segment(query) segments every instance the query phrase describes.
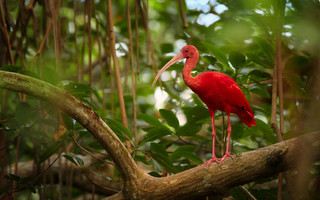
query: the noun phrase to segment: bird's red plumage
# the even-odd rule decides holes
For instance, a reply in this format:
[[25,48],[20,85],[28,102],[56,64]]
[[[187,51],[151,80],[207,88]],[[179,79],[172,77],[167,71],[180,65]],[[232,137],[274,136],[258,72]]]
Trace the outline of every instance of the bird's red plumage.
[[237,114],[244,123],[249,126],[255,125],[254,116],[250,106],[238,85],[236,83],[232,78],[224,74],[217,72],[204,72],[194,77],[194,84],[188,85],[210,109],[215,110],[219,110],[223,111],[227,113],[233,113]]
[[[179,60],[186,59],[186,62],[182,73],[185,83],[190,87],[192,91],[196,93],[203,102],[208,106],[212,122],[212,133],[213,141],[212,158],[206,162],[207,167],[213,162],[219,162],[220,164],[228,157],[232,157],[229,151],[230,138],[231,132],[230,113],[236,113],[245,124],[250,127],[255,125],[254,116],[253,112],[250,106],[240,88],[232,78],[224,74],[217,72],[206,72],[198,74],[196,77],[192,77],[191,72],[198,62],[199,54],[196,48],[190,44],[181,49],[180,53],[170,60],[159,72],[155,78],[152,87],[152,89],[163,71]],[[217,158],[215,155],[215,136],[216,136],[214,124],[214,115],[216,110],[220,110],[227,113],[228,117],[228,141],[225,155],[221,158]]]

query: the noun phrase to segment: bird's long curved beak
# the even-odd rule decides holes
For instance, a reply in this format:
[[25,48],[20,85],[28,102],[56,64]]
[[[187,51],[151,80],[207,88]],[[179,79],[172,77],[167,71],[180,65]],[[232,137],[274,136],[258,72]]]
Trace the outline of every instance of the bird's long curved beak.
[[152,91],[154,87],[156,82],[159,78],[160,76],[165,70],[178,61],[184,59],[184,57],[182,53],[180,51],[179,54],[178,54],[173,58],[159,71],[154,80],[152,84]]

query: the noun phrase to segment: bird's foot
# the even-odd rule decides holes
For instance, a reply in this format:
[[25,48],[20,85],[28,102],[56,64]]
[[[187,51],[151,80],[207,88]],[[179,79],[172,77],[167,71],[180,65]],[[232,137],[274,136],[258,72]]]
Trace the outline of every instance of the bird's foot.
[[212,158],[205,162],[199,165],[200,166],[206,164],[206,167],[207,169],[212,162],[216,162],[219,163],[220,161],[220,159],[216,157],[212,157]]
[[232,155],[228,153],[226,153],[221,159],[220,157],[219,166],[220,166],[225,159],[229,157],[231,157],[233,160],[233,155]]

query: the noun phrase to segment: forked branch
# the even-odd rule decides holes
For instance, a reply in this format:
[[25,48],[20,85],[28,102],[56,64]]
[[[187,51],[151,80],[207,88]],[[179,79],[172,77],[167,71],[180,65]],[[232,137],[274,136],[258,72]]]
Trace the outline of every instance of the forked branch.
[[266,147],[234,156],[234,159],[228,159],[220,166],[216,163],[210,165],[208,169],[204,166],[200,166],[171,176],[160,178],[152,177],[140,171],[132,158],[122,143],[107,125],[97,115],[97,114],[80,101],[65,91],[43,81],[19,74],[10,72],[0,71],[0,88],[3,88],[24,93],[46,100],[72,117],[84,126],[102,145],[112,158],[120,172],[123,179],[124,187],[123,191],[108,198],[109,199],[152,199],[156,200],[164,199],[168,200],[191,199],[196,199],[203,196],[222,194],[232,187],[251,182],[266,177],[271,176],[295,167],[303,155],[302,148],[307,148],[314,154],[310,156],[311,160],[320,160],[319,144],[320,138],[320,131],[319,131],[288,140]]

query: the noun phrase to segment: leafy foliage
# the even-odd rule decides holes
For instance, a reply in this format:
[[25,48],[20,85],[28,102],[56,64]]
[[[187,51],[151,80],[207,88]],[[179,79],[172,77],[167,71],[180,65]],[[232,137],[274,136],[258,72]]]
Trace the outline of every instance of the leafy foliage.
[[[131,146],[134,159],[150,171],[150,175],[157,176],[184,171],[200,164],[211,156],[211,123],[208,110],[198,97],[190,91],[184,83],[181,74],[184,63],[177,63],[162,75],[162,81],[154,91],[150,89],[155,72],[186,44],[196,45],[200,54],[200,60],[193,75],[206,71],[219,71],[232,77],[239,85],[253,109],[257,125],[253,127],[246,127],[235,114],[231,116],[232,126],[231,144],[233,153],[241,153],[278,142],[270,125],[271,113],[271,90],[276,50],[276,42],[279,32],[281,36],[281,52],[283,64],[285,134],[292,136],[296,133],[319,129],[320,112],[305,112],[310,102],[318,101],[319,95],[312,93],[317,78],[319,54],[319,20],[313,20],[318,16],[319,2],[310,0],[304,1],[293,0],[283,1],[241,1],[237,0],[197,1],[187,0],[182,4],[188,28],[183,26],[178,7],[180,1],[148,1],[148,16],[145,12],[145,1],[140,1],[136,20],[134,5],[130,5],[133,40],[134,79],[131,75],[129,37],[125,9],[125,1],[113,1],[114,28],[116,37],[116,51],[119,64],[126,112],[128,119],[128,127],[122,124],[120,102],[118,98],[108,35],[106,5],[105,1],[93,1],[91,17],[85,16],[89,1],[62,1],[58,18],[59,23],[54,25],[59,31],[55,33],[50,29],[43,49],[37,54],[54,10],[44,2],[36,1],[32,6],[32,12],[21,14],[23,9],[18,7],[20,0],[6,1],[7,28],[16,64],[8,65],[10,58],[8,48],[0,45],[3,55],[0,59],[0,70],[19,73],[37,78],[62,88],[88,105],[101,117],[125,144]],[[75,166],[84,168],[84,162],[79,155],[84,154],[83,147],[94,153],[104,151],[99,141],[93,141],[90,134],[77,122],[65,114],[62,114],[63,123],[59,123],[59,111],[41,100],[27,96],[25,101],[18,101],[24,97],[20,94],[1,90],[0,94],[1,100],[1,121],[0,134],[4,134],[7,145],[7,160],[11,161],[15,160],[15,149],[19,149],[19,162],[32,160],[39,165],[71,144],[73,148],[62,156]],[[224,150],[226,123],[221,112],[217,112],[215,117],[217,136],[217,152],[221,155]],[[262,189],[254,184],[268,184],[273,178],[248,185],[249,190],[259,199],[267,196],[271,199],[276,199],[275,188]],[[67,133],[54,142],[53,136],[60,124],[65,126]],[[29,183],[24,178],[10,173],[5,179],[19,183]],[[119,177],[115,168],[112,178],[90,169],[93,174],[115,182]],[[230,193],[236,199],[245,199],[239,188],[233,188]],[[32,192],[39,192],[31,183],[27,188]],[[90,43],[89,45],[88,17],[91,21]],[[3,192],[10,191],[8,187],[0,184]],[[15,141],[21,136],[21,144]],[[209,16],[215,16],[217,20],[212,20]],[[136,80],[136,85],[132,85],[132,80]],[[132,117],[137,113],[137,121]],[[75,197],[83,191],[71,195]]]

